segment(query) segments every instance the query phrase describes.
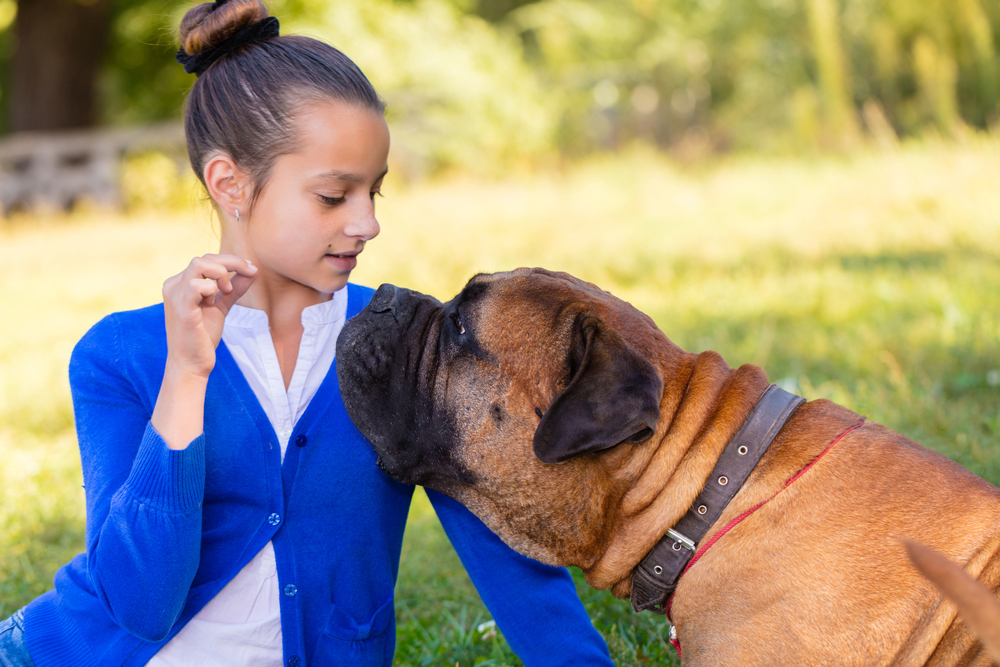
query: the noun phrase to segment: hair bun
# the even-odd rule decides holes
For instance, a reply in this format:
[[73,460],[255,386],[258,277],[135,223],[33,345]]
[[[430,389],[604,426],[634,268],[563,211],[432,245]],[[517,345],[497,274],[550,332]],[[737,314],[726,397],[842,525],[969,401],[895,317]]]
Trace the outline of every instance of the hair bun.
[[220,45],[240,30],[260,22],[268,18],[268,10],[259,0],[220,0],[216,2],[200,4],[189,10],[182,19],[179,30],[181,50],[189,56],[194,56],[214,48]]

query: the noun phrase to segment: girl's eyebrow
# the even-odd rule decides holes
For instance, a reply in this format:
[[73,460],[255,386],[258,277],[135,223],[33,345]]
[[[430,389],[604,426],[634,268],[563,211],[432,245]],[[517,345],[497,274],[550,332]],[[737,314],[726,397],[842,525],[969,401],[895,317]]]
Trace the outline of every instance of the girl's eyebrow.
[[[354,183],[361,183],[366,181],[365,177],[359,174],[358,174],[336,170],[332,170],[319,175],[317,178],[322,179],[330,179]],[[387,167],[375,180],[376,182],[384,177],[388,171]]]

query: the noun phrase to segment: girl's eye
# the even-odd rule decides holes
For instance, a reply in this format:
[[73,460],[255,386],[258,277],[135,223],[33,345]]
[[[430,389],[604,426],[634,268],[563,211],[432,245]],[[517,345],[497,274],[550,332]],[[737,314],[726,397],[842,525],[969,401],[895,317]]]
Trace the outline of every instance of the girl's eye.
[[321,202],[329,206],[334,206],[344,202],[344,196],[336,197],[329,197],[321,195],[317,195],[321,201]]
[[465,334],[465,329],[458,314],[459,313],[452,313],[451,318],[454,324],[458,330],[460,334]]
[[384,196],[381,191],[373,191],[371,192],[370,193],[370,198],[374,201],[375,196],[383,197],[385,197]]

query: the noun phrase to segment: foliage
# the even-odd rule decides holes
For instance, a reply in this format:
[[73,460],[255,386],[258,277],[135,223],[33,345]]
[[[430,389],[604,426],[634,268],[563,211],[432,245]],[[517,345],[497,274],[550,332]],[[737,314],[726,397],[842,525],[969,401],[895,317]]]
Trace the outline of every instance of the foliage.
[[462,14],[445,0],[415,0],[406,4],[385,0],[328,3],[324,0],[288,0],[289,6],[275,5],[275,14],[288,11],[287,30],[316,37],[334,44],[355,60],[388,102],[387,115],[393,134],[393,160],[407,172],[419,174],[437,171],[444,167],[460,167],[480,173],[501,173],[526,156],[536,156],[548,146],[552,116],[544,104],[534,77],[521,57],[519,42],[507,30],[495,28],[476,16]]
[[[687,350],[716,349],[733,365],[751,362],[763,365],[773,379],[809,398],[829,397],[961,462],[995,484],[1000,483],[1000,243],[1000,140],[974,138],[961,147],[933,142],[905,145],[898,151],[809,160],[740,158],[685,171],[651,151],[594,159],[564,173],[534,173],[492,182],[455,179],[431,185],[407,185],[391,175],[379,204],[383,232],[365,251],[354,280],[371,286],[387,281],[450,298],[473,273],[533,264],[568,271],[610,290],[648,312],[670,338]],[[166,203],[138,191],[129,217],[80,212],[70,219],[16,219],[0,225],[0,393],[0,488],[0,618],[49,589],[54,571],[83,547],[83,498],[66,375],[70,350],[87,328],[108,312],[158,302],[163,279],[184,267],[191,256],[218,248],[208,206],[165,213]],[[501,635],[489,638],[488,616],[426,503],[418,493],[406,536],[398,589],[398,664],[518,665]],[[580,585],[581,596],[620,666],[667,664],[662,618],[630,613],[627,604]]]
[[[520,43],[511,31],[492,26],[477,16],[463,13],[445,0],[398,2],[391,0],[348,0],[332,3],[315,0],[276,0],[268,4],[273,14],[281,19],[283,32],[314,36],[338,47],[355,60],[388,102],[387,115],[393,131],[393,156],[395,167],[414,177],[452,167],[495,174],[545,150],[551,143],[549,135],[554,116],[542,102],[536,79],[521,57]],[[102,85],[106,93],[105,117],[110,124],[127,124],[179,116],[187,88],[195,81],[174,61],[177,25],[190,3],[173,0],[117,0],[108,65]]]
[[180,116],[185,95],[195,77],[185,73],[174,57],[178,46],[177,29],[185,11],[195,3],[178,0],[112,0],[113,17],[109,37],[110,42],[101,87],[104,94],[103,116],[105,123],[112,125],[130,125]]
[[709,140],[715,146],[765,147],[785,137],[800,147],[856,142],[860,116],[872,132],[919,133],[929,126],[949,135],[965,123],[982,128],[1000,118],[1000,47],[997,40],[1000,12],[996,3],[893,0],[542,0],[511,13],[510,19],[524,37],[530,59],[555,89],[565,93],[561,107],[567,118],[562,143],[582,150],[594,144],[620,146],[635,138],[653,139],[662,145],[696,146]]
[[[333,42],[360,63],[388,101],[396,158],[405,171],[415,175],[451,168],[497,174],[527,160],[536,161],[557,152],[575,155],[648,141],[687,157],[734,149],[797,150],[854,147],[867,135],[883,143],[930,132],[950,136],[1000,123],[1000,3],[981,0],[361,0],[274,0],[271,5],[286,31],[304,32]],[[191,3],[178,0],[114,0],[109,50],[102,80],[103,117],[108,124],[135,123],[178,116],[191,80],[173,60],[178,20]],[[0,73],[5,74],[12,44],[13,0],[0,0]],[[0,104],[6,86],[0,75]]]
[[10,86],[10,77],[8,64],[12,55],[14,44],[12,27],[16,17],[17,9],[16,0],[0,0],[0,109],[4,110],[0,115],[0,135],[7,130],[7,114],[5,110],[9,107],[9,101],[6,95]]

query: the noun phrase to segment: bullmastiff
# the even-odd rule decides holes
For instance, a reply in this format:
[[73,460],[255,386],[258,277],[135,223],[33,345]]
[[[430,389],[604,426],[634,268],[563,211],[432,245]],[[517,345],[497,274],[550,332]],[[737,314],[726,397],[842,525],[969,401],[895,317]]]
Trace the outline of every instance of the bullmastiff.
[[[364,311],[346,325],[337,344],[337,369],[347,412],[378,453],[380,466],[395,479],[436,489],[462,502],[515,550],[548,564],[580,567],[590,585],[655,611],[668,611],[686,665],[987,665],[991,658],[953,607],[910,565],[901,539],[919,541],[955,561],[992,592],[1000,581],[1000,491],[947,458],[826,399],[802,404],[770,386],[763,369],[749,364],[733,369],[715,352],[688,353],[672,343],[647,316],[601,289],[568,275],[539,269],[476,276],[449,302],[384,284]],[[719,471],[726,460],[759,457],[744,473]],[[677,555],[684,568],[673,574],[669,560]],[[680,578],[657,588],[656,576]]]

